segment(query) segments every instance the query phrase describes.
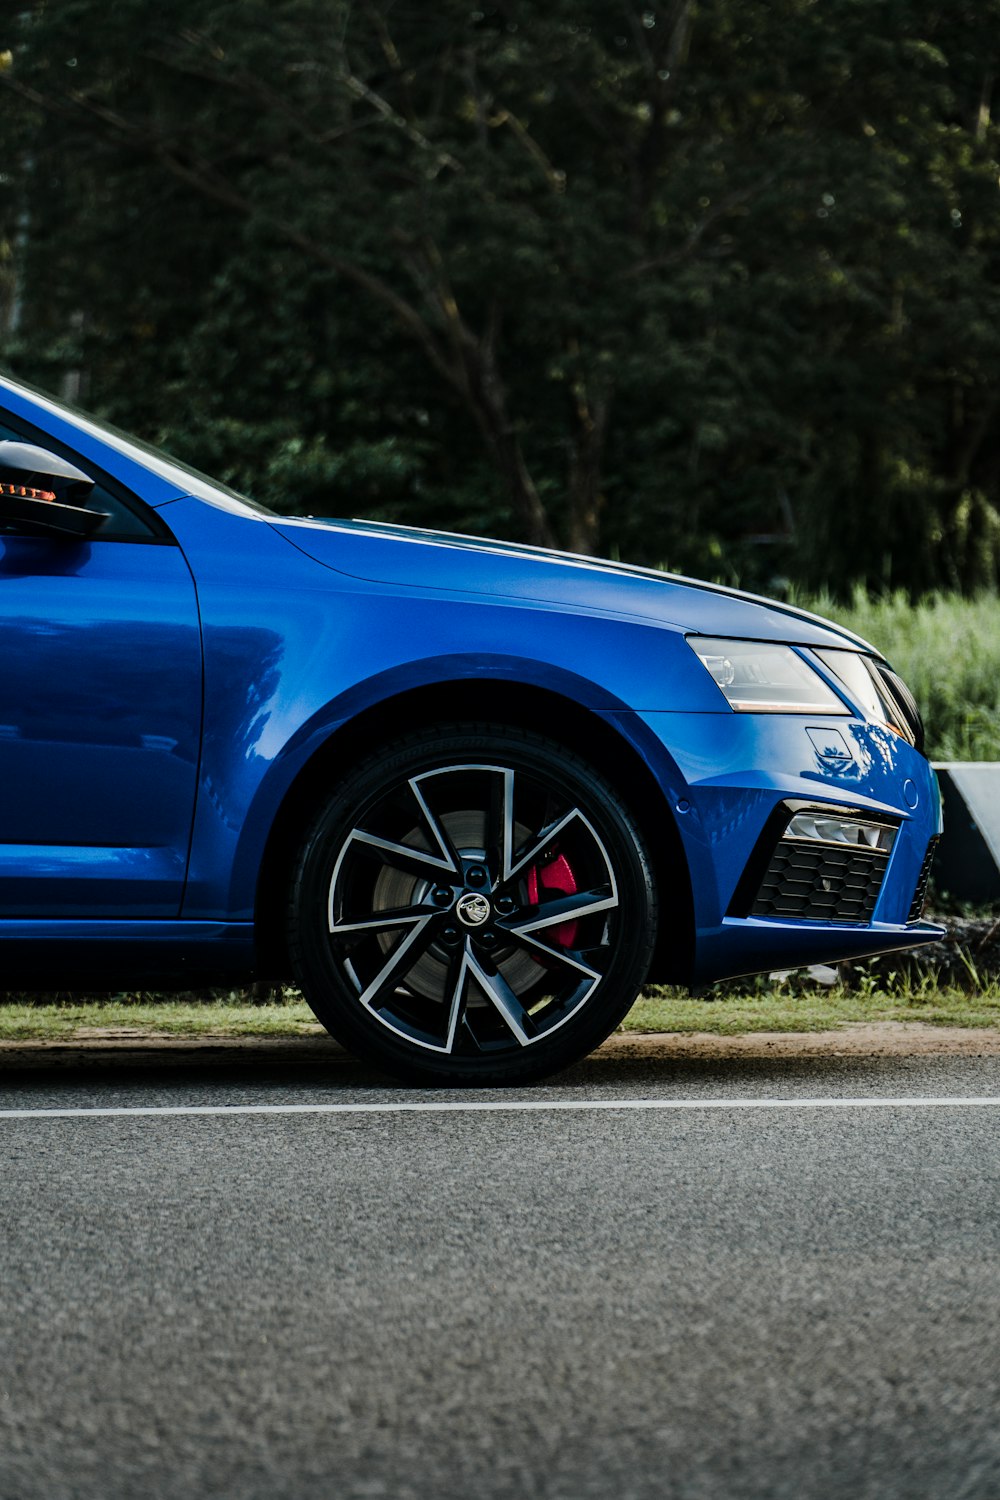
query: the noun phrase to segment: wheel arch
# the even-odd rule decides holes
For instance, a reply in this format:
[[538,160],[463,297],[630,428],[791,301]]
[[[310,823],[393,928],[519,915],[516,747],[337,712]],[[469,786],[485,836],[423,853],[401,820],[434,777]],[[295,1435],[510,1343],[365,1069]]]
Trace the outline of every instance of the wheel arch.
[[613,784],[633,813],[647,841],[660,894],[660,924],[650,977],[663,982],[685,983],[693,967],[694,929],[693,904],[688,864],[669,802],[638,747],[614,724],[577,701],[551,689],[510,681],[463,679],[419,686],[371,705],[331,734],[305,765],[286,792],[273,821],[260,865],[255,900],[258,964],[261,975],[277,977],[288,974],[286,908],[296,855],[318,800],[343,771],[383,743],[407,730],[463,720],[532,729],[579,752],[585,742],[585,758]]

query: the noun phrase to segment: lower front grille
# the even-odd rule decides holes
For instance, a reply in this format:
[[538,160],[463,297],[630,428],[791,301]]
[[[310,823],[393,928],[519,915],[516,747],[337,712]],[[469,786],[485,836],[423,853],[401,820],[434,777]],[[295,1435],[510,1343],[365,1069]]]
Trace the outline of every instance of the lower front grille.
[[830,844],[786,838],[778,841],[750,911],[751,916],[787,917],[866,924],[872,917],[888,864],[889,852],[879,849]]
[[936,835],[930,842],[921,868],[907,920],[908,923],[918,922],[922,916],[926,898],[928,883],[938,843],[938,838]]

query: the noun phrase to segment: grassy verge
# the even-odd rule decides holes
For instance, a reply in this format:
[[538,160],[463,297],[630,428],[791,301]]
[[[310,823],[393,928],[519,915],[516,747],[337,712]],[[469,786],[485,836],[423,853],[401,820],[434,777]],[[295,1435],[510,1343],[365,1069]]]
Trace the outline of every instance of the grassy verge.
[[939,989],[848,991],[838,985],[828,990],[802,990],[796,993],[780,988],[763,989],[751,994],[721,994],[711,999],[694,999],[680,992],[650,990],[638,1001],[624,1022],[622,1030],[644,1032],[706,1033],[728,1035],[767,1031],[812,1032],[833,1029],[851,1023],[900,1021],[949,1026],[1000,1028],[1000,986],[986,985],[973,994],[951,986]]
[[[763,985],[753,993],[716,993],[710,998],[693,998],[681,991],[648,989],[624,1021],[622,1031],[634,1032],[735,1034],[771,1031],[816,1032],[854,1023],[881,1021],[917,1021],[934,1025],[1000,1028],[1000,984],[982,984],[973,994],[954,987],[871,987],[864,992],[849,991],[838,985],[826,990]],[[0,1004],[0,1042],[84,1040],[95,1037],[291,1037],[323,1033],[306,1004],[291,991],[282,1002],[249,1005],[240,997],[201,1002],[117,998],[105,1001],[29,1003],[12,1000]]]
[[128,1037],[136,1035],[194,1037],[284,1037],[323,1033],[305,1002],[297,999],[271,1004],[249,1004],[238,1000],[210,1002],[115,1000],[34,1004],[11,1001],[0,1004],[0,1042],[41,1040],[58,1041],[82,1040],[95,1035]]

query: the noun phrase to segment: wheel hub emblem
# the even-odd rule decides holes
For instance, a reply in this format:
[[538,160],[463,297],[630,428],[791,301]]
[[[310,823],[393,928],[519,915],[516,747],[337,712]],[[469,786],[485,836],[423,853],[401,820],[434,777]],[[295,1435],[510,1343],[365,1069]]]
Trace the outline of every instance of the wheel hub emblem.
[[488,920],[491,913],[490,903],[483,895],[476,893],[466,893],[457,901],[455,910],[460,921],[464,924],[471,927],[478,927]]

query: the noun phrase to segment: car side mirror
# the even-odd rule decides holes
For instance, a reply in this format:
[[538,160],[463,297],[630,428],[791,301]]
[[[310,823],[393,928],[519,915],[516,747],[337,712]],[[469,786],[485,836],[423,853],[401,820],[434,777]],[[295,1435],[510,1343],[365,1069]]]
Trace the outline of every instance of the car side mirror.
[[98,531],[108,518],[106,514],[86,508],[86,501],[94,485],[94,480],[64,459],[38,446],[14,441],[0,441],[0,532],[15,532],[22,535],[61,537],[68,540],[86,538]]

